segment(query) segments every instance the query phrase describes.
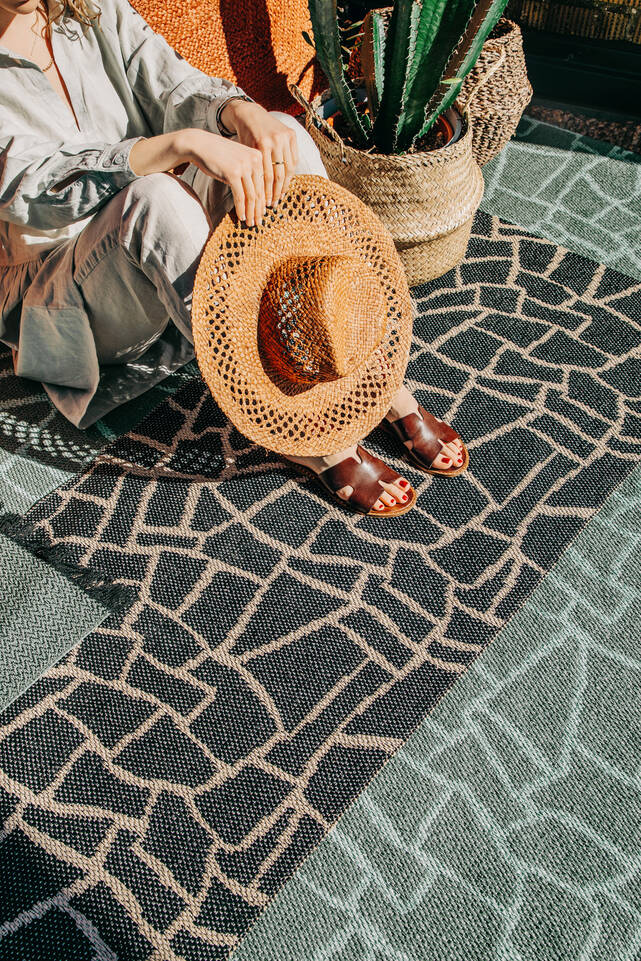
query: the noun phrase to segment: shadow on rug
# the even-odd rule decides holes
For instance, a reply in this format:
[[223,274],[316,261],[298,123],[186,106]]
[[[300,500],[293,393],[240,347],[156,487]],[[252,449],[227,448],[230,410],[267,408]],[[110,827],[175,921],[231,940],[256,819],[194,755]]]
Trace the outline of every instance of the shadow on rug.
[[[77,478],[32,509],[23,539],[44,544],[95,577],[137,592],[126,612],[110,618],[0,716],[0,783],[6,820],[1,867],[13,880],[2,903],[0,954],[30,959],[83,950],[101,957],[214,959],[227,957],[265,905],[381,766],[498,632],[641,455],[641,284],[481,214],[464,265],[414,292],[420,309],[407,381],[428,410],[452,420],[471,450],[470,472],[451,482],[408,471],[419,493],[417,509],[393,521],[348,515],[276,458],[250,445],[224,420],[199,379],[187,385]],[[375,434],[367,446],[391,456],[385,441]]]

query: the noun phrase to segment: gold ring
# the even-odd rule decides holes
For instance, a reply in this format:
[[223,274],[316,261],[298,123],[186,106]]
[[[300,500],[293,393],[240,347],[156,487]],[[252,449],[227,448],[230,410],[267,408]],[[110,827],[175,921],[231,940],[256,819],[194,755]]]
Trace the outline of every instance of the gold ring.
[[272,161],[272,165],[285,165],[286,163],[287,162],[280,160],[282,161]]

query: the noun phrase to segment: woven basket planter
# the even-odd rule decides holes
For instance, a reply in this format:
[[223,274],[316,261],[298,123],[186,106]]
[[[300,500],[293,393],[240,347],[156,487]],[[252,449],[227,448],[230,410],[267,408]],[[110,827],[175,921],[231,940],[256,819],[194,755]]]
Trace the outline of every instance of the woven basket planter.
[[467,104],[473,127],[473,154],[478,164],[483,165],[499,153],[514,134],[522,115],[532,96],[533,92],[527,73],[521,31],[517,24],[507,19],[500,19],[484,46],[476,64],[466,79],[462,89],[461,100]]
[[442,275],[462,261],[465,255],[474,216],[483,195],[484,183],[480,169],[472,154],[472,130],[468,121],[464,133],[456,143],[431,151],[393,155],[368,152],[350,147],[324,120],[322,98],[318,97],[309,105],[294,86],[289,86],[293,94],[305,108],[306,127],[319,149],[329,177],[355,194],[375,212],[391,233],[404,266],[410,286],[426,282]]

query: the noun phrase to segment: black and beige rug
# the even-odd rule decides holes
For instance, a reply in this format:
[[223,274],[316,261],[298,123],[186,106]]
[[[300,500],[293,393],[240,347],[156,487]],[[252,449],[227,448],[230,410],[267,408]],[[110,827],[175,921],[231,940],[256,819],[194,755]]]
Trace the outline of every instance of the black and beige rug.
[[[79,478],[40,502],[14,534],[59,562],[78,565],[96,583],[121,585],[124,606],[0,716],[0,808],[6,821],[0,863],[8,878],[0,910],[0,958],[218,959],[227,957],[266,904],[364,786],[516,611],[574,537],[641,457],[641,284],[481,214],[464,265],[414,292],[420,311],[407,378],[424,406],[453,422],[470,447],[470,471],[453,481],[406,471],[419,490],[418,508],[390,521],[349,515],[285,463],[248,443],[224,420],[199,379],[183,387],[134,432],[105,451]],[[393,458],[392,443],[374,434],[367,446]]]

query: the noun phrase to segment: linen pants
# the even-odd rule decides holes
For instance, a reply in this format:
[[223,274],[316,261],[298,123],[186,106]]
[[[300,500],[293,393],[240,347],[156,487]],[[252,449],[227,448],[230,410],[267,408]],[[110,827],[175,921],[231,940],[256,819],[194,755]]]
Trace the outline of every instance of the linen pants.
[[[192,344],[191,307],[193,286],[200,257],[210,232],[233,206],[233,197],[229,187],[190,165],[180,178],[161,173],[141,177],[124,188],[97,213],[83,230],[75,242],[74,279],[81,291],[94,336],[98,360],[101,365],[127,363],[138,359],[160,335],[171,320]],[[301,124],[289,115],[275,111],[271,114],[296,132],[299,156],[295,174],[314,174],[327,177],[318,149]]]

